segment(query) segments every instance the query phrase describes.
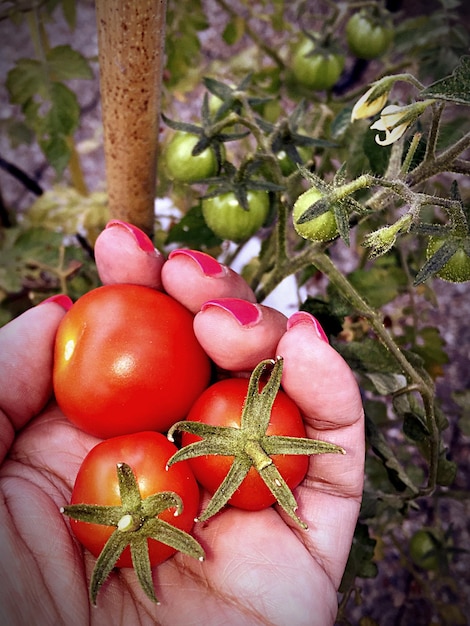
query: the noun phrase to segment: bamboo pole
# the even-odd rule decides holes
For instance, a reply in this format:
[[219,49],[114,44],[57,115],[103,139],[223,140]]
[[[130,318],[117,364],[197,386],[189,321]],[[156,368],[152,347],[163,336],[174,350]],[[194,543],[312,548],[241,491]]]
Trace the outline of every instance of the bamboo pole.
[[96,0],[100,73],[100,84],[107,186],[111,217],[133,223],[152,237],[154,222],[154,209],[160,105],[166,10],[166,0]]

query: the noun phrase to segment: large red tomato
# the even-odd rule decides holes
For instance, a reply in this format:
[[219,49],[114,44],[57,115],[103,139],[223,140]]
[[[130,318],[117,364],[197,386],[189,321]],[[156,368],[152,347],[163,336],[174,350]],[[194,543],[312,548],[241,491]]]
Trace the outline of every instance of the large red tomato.
[[[142,499],[163,491],[171,491],[180,496],[183,502],[183,511],[175,517],[175,509],[170,508],[157,515],[160,519],[186,532],[192,529],[199,505],[199,489],[188,464],[184,461],[166,469],[167,460],[177,451],[176,446],[167,440],[164,435],[154,432],[143,432],[108,439],[95,446],[84,459],[77,475],[71,497],[71,504],[95,504],[109,506],[120,506],[121,502],[116,466],[119,463],[125,463],[131,467],[136,478]],[[71,519],[71,529],[79,540],[96,558],[116,527],[83,522]],[[153,539],[148,540],[150,562],[152,566],[163,562],[176,552],[174,548]],[[116,567],[132,567],[132,558],[128,546],[117,560]]]
[[[221,426],[239,428],[242,410],[248,388],[248,379],[237,378],[222,380],[205,390],[193,406],[188,416],[188,421],[200,422],[214,426]],[[282,390],[278,392],[272,408],[270,420],[266,434],[306,438],[306,433],[302,418],[296,405]],[[255,468],[251,467],[246,477],[229,501],[232,506],[248,510],[260,510],[268,507],[274,503],[276,499],[264,482]],[[233,461],[232,456],[208,455],[190,459],[189,463],[198,482],[213,494],[226,476]],[[293,489],[304,479],[308,468],[308,455],[272,455],[272,460],[289,487]],[[182,437],[183,446],[199,440],[198,436],[183,432]]]
[[53,382],[56,399],[64,414],[84,431],[102,438],[146,430],[166,431],[175,421],[185,418],[192,404],[208,384],[211,370],[210,361],[195,337],[193,330],[193,315],[179,303],[169,296],[146,287],[126,284],[116,284],[97,288],[82,296],[63,318],[56,337]]

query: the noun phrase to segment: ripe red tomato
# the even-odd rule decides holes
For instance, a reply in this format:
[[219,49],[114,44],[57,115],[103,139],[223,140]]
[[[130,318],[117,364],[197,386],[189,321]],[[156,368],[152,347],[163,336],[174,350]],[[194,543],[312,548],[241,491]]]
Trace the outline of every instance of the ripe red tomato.
[[[187,462],[183,461],[174,465],[167,470],[166,465],[169,459],[177,450],[176,446],[167,440],[164,435],[154,432],[142,432],[108,439],[95,446],[84,459],[77,475],[71,497],[71,504],[94,504],[108,506],[120,506],[121,502],[116,467],[117,463],[125,463],[131,467],[136,478],[142,499],[163,491],[172,491],[179,495],[183,502],[183,509],[180,515],[174,516],[175,509],[170,508],[159,514],[158,518],[186,532],[192,529],[199,505],[199,488]],[[78,539],[96,558],[116,527],[78,521],[70,519],[71,529]],[[166,560],[176,552],[174,548],[153,539],[148,539],[151,566],[156,565]],[[123,552],[116,563],[116,567],[133,567],[129,545]]]
[[174,422],[185,417],[193,403],[209,382],[211,368],[209,359],[196,339],[193,329],[193,315],[179,303],[169,296],[146,287],[126,284],[117,284],[97,288],[82,296],[63,318],[56,337],[53,382],[57,402],[65,415],[85,432],[104,438],[146,430],[166,431]]
[[[223,426],[239,428],[243,405],[248,389],[248,379],[223,379],[204,391],[193,406],[188,416],[188,421],[196,421],[215,426]],[[273,405],[270,421],[266,434],[296,437],[306,437],[305,429],[301,415],[295,403],[281,390],[277,395]],[[252,467],[238,489],[230,499],[229,504],[242,509],[251,510],[260,510],[271,506],[276,500],[254,467]],[[188,461],[198,482],[212,494],[214,493],[227,474],[234,459],[230,456],[208,455],[194,458]],[[272,459],[283,478],[291,489],[295,488],[305,477],[308,467],[308,457],[293,455],[272,455]],[[183,432],[181,445],[185,446],[201,439],[197,436]]]

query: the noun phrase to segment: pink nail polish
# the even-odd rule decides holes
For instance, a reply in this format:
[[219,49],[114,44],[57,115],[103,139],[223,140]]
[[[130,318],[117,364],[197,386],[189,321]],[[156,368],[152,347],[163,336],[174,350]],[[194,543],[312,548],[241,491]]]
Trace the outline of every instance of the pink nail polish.
[[328,338],[322,327],[316,318],[312,315],[304,311],[300,311],[295,313],[288,319],[287,326],[287,330],[288,330],[295,326],[303,324],[307,324],[313,326],[318,337],[327,343],[329,343]]
[[241,299],[231,298],[221,298],[208,301],[200,308],[203,311],[211,307],[217,307],[226,311],[234,317],[241,326],[250,326],[254,325],[260,321],[262,315],[259,307],[255,304]]
[[169,260],[179,255],[187,257],[193,260],[199,267],[204,274],[209,277],[220,277],[225,275],[225,269],[218,261],[209,255],[200,251],[185,249],[179,249],[172,251],[169,255]]
[[146,252],[150,252],[154,253],[155,249],[153,244],[151,240],[142,230],[135,226],[129,223],[119,220],[114,219],[108,222],[106,226],[106,229],[114,227],[120,227],[126,230],[131,233],[134,237],[138,245],[142,250]]
[[52,302],[59,304],[65,311],[69,311],[73,304],[73,302],[70,297],[64,294],[58,294],[45,299],[38,304],[42,304]]

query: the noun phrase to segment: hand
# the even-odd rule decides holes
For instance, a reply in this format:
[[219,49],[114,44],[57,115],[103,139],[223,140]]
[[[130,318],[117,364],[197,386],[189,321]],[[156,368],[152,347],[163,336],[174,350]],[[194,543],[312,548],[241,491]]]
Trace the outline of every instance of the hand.
[[1,447],[0,492],[2,496],[0,528],[0,622],[15,626],[85,625],[154,624],[180,626],[195,624],[248,626],[278,624],[327,626],[334,623],[337,607],[336,591],[343,573],[359,510],[363,479],[364,446],[363,415],[360,395],[352,372],[335,350],[322,337],[322,330],[310,315],[296,312],[288,321],[280,312],[255,304],[254,294],[240,276],[199,252],[175,251],[165,263],[143,234],[127,224],[112,222],[95,243],[97,264],[103,283],[136,282],[165,290],[195,313],[195,329],[201,344],[219,367],[239,373],[276,354],[284,356],[283,387],[304,413],[308,437],[328,440],[344,447],[348,454],[312,456],[307,477],[294,492],[299,505],[298,514],[309,525],[309,531],[298,530],[277,506],[254,514],[228,507],[207,522],[195,525],[195,535],[207,552],[204,564],[179,553],[153,571],[156,592],[161,604],[156,607],[144,596],[132,569],[114,571],[99,593],[96,607],[89,606],[88,586],[95,559],[76,542],[59,508],[69,502],[71,489],[83,457],[99,440],[76,429],[61,413],[51,398],[52,351],[56,329],[65,312],[58,301],[46,302],[24,313],[0,330],[0,436]]

